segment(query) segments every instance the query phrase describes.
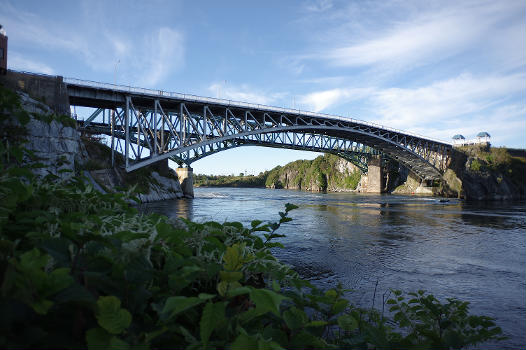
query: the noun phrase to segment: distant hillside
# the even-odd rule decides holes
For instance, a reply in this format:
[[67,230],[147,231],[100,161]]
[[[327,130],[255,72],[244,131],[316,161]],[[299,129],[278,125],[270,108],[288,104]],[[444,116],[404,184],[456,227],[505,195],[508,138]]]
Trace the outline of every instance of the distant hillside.
[[262,187],[275,188],[298,189],[312,191],[348,191],[356,189],[361,177],[361,171],[351,163],[343,159],[333,155],[326,154],[313,160],[300,160],[289,163],[284,166],[278,166],[271,170],[261,173],[257,176],[220,176],[198,175],[194,176],[194,183],[196,187],[202,186],[213,187]]
[[282,167],[279,166],[271,170],[266,177],[265,186],[271,188],[279,188],[296,189],[312,191],[348,191],[356,189],[361,178],[361,171],[351,163],[335,155],[326,154],[311,160],[300,160],[289,163]]

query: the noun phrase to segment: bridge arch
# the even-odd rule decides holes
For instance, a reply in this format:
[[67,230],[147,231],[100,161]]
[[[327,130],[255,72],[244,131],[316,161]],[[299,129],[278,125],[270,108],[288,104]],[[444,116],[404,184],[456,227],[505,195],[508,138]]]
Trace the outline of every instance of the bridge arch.
[[100,128],[112,137],[112,149],[118,149],[118,142],[125,143],[120,149],[125,154],[127,171],[131,171],[163,159],[178,158],[189,164],[208,155],[231,148],[255,144],[271,147],[311,150],[338,154],[345,157],[349,155],[365,158],[380,154],[397,160],[423,179],[437,179],[446,168],[453,147],[448,143],[363,121],[331,115],[195,96],[159,91],[66,79],[70,104],[98,108],[96,114],[108,109],[113,110],[111,122],[95,125],[91,116],[85,125],[87,129]]

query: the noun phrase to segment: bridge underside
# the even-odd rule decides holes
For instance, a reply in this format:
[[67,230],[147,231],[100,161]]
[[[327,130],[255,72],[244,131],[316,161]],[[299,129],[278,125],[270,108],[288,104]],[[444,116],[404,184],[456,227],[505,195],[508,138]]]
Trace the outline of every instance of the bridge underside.
[[[84,128],[111,136],[113,148],[126,156],[126,170],[131,171],[155,162],[169,158],[188,164],[207,156],[231,148],[249,145],[316,151],[336,154],[352,162],[365,172],[368,157],[381,154],[397,160],[423,179],[437,179],[446,167],[451,146],[445,144],[367,123],[344,118],[329,118],[303,112],[293,113],[281,111],[277,108],[260,108],[256,105],[238,104],[230,106],[213,99],[196,101],[177,99],[171,97],[135,95],[124,92],[85,88],[81,86],[67,86],[71,105],[98,108],[84,123]],[[103,123],[94,123],[103,116]]]

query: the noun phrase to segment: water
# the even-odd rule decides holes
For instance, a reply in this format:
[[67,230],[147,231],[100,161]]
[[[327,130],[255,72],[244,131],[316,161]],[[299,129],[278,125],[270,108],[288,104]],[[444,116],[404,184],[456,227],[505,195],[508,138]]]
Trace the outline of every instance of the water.
[[285,190],[220,188],[195,188],[195,199],[167,201],[142,205],[140,210],[157,212],[172,217],[182,216],[197,221],[240,221],[247,224],[254,219],[277,221],[287,202],[296,204],[300,208],[291,212],[292,222],[283,225],[278,232],[288,235],[280,240],[287,249],[274,251],[281,261],[291,264],[305,277],[322,287],[330,287],[339,282],[354,290],[349,296],[353,303],[362,306],[381,305],[383,296],[390,288],[411,291],[425,289],[440,299],[454,297],[471,303],[471,312],[496,318],[498,324],[510,338],[498,344],[484,344],[483,348],[516,349],[526,347],[526,239],[526,203],[465,203],[456,199],[442,204],[435,198],[386,195],[364,195],[344,193],[323,194]]

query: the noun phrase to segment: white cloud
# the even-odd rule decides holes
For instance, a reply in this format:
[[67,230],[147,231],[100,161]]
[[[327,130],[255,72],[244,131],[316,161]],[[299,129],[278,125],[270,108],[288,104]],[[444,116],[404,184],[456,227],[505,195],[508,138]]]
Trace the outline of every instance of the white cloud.
[[[417,10],[407,11],[406,17],[401,9],[390,15],[397,20],[390,19],[385,13],[386,18],[377,18],[371,23],[370,18],[379,14],[370,9],[375,7],[363,5],[363,11],[356,13],[355,4],[350,5],[350,17],[341,24],[332,25],[325,29],[326,35],[318,34],[324,49],[316,48],[317,53],[301,56],[305,60],[324,60],[335,67],[373,67],[388,70],[409,70],[418,66],[440,61],[467,51],[487,47],[487,55],[491,55],[491,51],[497,51],[504,46],[513,57],[526,58],[522,44],[511,47],[504,38],[509,37],[511,31],[516,34],[519,26],[519,33],[524,31],[523,20],[516,14],[525,12],[524,2],[518,1],[513,2],[473,1],[451,2],[444,1],[439,3],[430,3],[427,7],[418,9],[419,3],[413,6]],[[335,8],[333,12],[346,12]],[[507,29],[508,24],[513,28]],[[327,41],[328,36],[331,40]]]
[[458,77],[436,82],[427,86],[415,88],[392,88],[379,90],[372,96],[372,104],[376,106],[380,116],[380,122],[395,127],[413,127],[432,122],[443,122],[460,123],[462,117],[466,115],[481,112],[502,102],[512,95],[524,91],[525,76],[521,74],[502,76],[473,77],[469,74],[463,74]]
[[55,73],[54,69],[47,65],[41,62],[34,61],[16,53],[11,51],[8,56],[8,68],[16,70],[36,72],[45,74],[54,75]]
[[[457,77],[438,81],[428,85],[412,88],[382,88],[378,87],[362,88],[338,88],[313,92],[302,97],[301,102],[307,105],[310,110],[321,111],[340,105],[351,103],[353,109],[359,107],[367,113],[369,120],[383,125],[413,132],[430,137],[448,140],[452,135],[460,133],[470,137],[483,130],[495,135],[493,140],[503,145],[508,140],[521,140],[522,145],[526,136],[525,105],[517,102],[517,96],[526,97],[524,86],[526,74],[494,75],[476,77],[469,74],[462,74]],[[357,115],[358,119],[365,118]]]
[[278,101],[284,98],[285,94],[281,93],[266,93],[256,90],[245,84],[238,86],[233,86],[229,84],[221,83],[215,83],[208,86],[208,91],[217,98],[228,99],[228,100],[244,102],[267,105],[275,104]]
[[4,8],[5,12],[0,14],[0,21],[9,31],[10,41],[22,45],[52,50],[57,54],[66,54],[77,58],[88,67],[97,72],[111,73],[107,81],[116,79],[117,83],[136,84],[144,85],[149,87],[157,84],[183,66],[185,53],[183,33],[168,27],[161,27],[149,32],[125,33],[106,25],[99,19],[95,26],[89,21],[94,20],[93,15],[87,14],[88,18],[82,18],[75,26],[65,29],[60,23],[56,23],[33,13],[19,10],[7,3]]
[[302,104],[306,106],[306,109],[318,112],[323,110],[331,106],[340,104],[354,100],[363,99],[367,97],[372,91],[372,89],[366,88],[337,88],[333,89],[314,92],[301,97],[299,101]]
[[305,10],[309,12],[315,12],[313,13],[324,12],[330,10],[333,6],[333,1],[331,0],[312,0],[314,1],[309,1],[305,6]]
[[173,29],[166,27],[161,27],[158,32],[148,37],[148,43],[143,53],[145,58],[139,62],[139,67],[150,67],[144,70],[142,76],[139,81],[140,85],[153,86],[168,76],[175,71],[181,68],[184,63],[184,56],[185,52],[183,35],[179,32]]

